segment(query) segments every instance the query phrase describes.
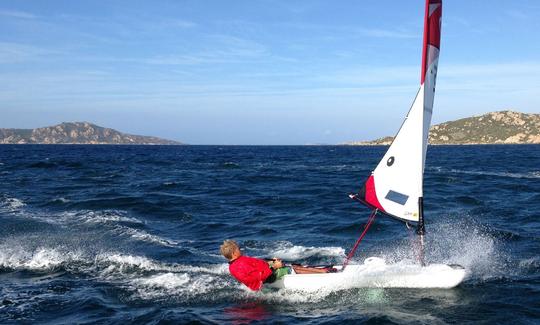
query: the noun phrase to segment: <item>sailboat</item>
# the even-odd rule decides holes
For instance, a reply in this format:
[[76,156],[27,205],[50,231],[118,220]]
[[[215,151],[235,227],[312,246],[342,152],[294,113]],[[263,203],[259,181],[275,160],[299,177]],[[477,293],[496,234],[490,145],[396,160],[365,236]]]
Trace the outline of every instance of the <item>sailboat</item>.
[[[364,230],[346,259],[342,266],[334,266],[339,272],[316,274],[290,274],[273,283],[273,287],[307,290],[316,290],[324,288],[355,287],[395,287],[418,288],[452,288],[462,282],[466,275],[466,270],[458,265],[434,264],[426,264],[424,258],[424,241],[425,231],[423,207],[423,177],[428,137],[433,107],[440,45],[442,6],[442,0],[426,0],[420,86],[413,103],[406,117],[392,143],[379,163],[365,182],[358,193],[349,195],[353,199],[365,205],[372,211]],[[362,265],[347,265],[378,213],[404,222],[408,225],[415,223],[419,242],[418,265],[397,265],[387,264],[382,258],[374,257],[367,258]]]

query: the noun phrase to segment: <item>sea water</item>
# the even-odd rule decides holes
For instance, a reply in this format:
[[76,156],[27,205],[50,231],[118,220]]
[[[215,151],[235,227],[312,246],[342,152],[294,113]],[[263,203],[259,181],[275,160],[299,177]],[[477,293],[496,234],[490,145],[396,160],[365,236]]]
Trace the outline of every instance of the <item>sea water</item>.
[[[385,152],[385,147],[309,146],[147,146],[0,145],[0,323],[154,323],[159,322],[244,323],[303,322],[318,323],[369,322],[396,323],[537,323],[540,316],[540,145],[430,146],[425,171],[425,208],[427,235],[427,261],[434,263],[456,263],[468,268],[469,275],[461,285],[451,290],[415,289],[370,289],[346,288],[307,293],[283,290],[250,291],[230,278],[226,262],[219,254],[218,247],[225,238],[237,239],[248,255],[319,264],[340,264],[362,230],[370,211],[347,197],[349,193],[357,191]],[[415,264],[415,233],[397,221],[378,216],[351,263],[362,263],[367,257],[378,256],[393,264]]]

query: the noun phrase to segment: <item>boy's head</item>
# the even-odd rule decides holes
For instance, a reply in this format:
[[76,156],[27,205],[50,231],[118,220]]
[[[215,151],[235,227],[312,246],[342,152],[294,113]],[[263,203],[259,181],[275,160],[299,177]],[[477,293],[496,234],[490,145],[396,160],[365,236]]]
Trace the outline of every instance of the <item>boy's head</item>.
[[223,256],[229,260],[232,260],[241,256],[240,248],[239,247],[237,243],[233,240],[225,240],[221,246],[220,247],[220,251]]

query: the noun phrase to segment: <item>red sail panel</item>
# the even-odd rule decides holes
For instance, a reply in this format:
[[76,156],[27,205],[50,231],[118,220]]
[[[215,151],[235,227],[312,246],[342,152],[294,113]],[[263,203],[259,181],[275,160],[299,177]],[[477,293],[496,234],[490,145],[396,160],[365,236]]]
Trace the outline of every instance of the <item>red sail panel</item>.
[[422,62],[421,80],[421,84],[424,84],[427,68],[430,66],[431,62],[428,62],[428,51],[430,45],[440,50],[441,21],[442,11],[442,0],[426,0],[426,5],[424,25],[424,37],[423,41]]
[[365,201],[372,206],[384,212],[384,210],[377,197],[375,189],[374,177],[372,174],[367,180],[364,186],[365,191],[364,198]]

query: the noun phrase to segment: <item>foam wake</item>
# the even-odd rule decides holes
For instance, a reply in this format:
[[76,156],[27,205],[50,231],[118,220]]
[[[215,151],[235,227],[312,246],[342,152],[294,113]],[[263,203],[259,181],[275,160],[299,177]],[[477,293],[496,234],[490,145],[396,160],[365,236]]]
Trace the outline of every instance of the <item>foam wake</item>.
[[82,258],[82,252],[77,252],[65,251],[61,249],[39,247],[34,250],[30,251],[19,248],[15,248],[4,245],[0,245],[0,269],[37,271],[41,272],[52,271],[71,262],[78,261]]
[[[511,277],[519,271],[512,267],[512,256],[506,249],[504,243],[499,240],[489,233],[485,227],[475,223],[469,219],[465,220],[462,218],[453,222],[447,221],[430,224],[426,237],[425,254],[426,263],[457,264],[466,268],[469,280],[476,282],[499,278]],[[418,258],[419,244],[417,235],[411,230],[408,237],[389,243],[383,247],[361,252],[355,262],[361,263],[362,259],[371,256],[378,256],[384,258],[388,263],[397,264],[401,263],[418,264]],[[443,218],[447,220],[452,218]]]
[[295,245],[291,242],[287,241],[278,241],[271,243],[249,243],[245,244],[246,250],[256,256],[275,257],[290,261],[299,261],[312,259],[330,261],[341,261],[345,255],[345,250],[341,247],[330,246],[322,247]]
[[[157,299],[182,301],[186,302],[196,298],[200,300],[212,300],[219,296],[221,290],[226,289],[232,290],[238,286],[228,275],[228,267],[226,263],[203,266],[188,265],[173,263],[163,263],[144,256],[125,254],[118,252],[103,252],[93,255],[89,252],[77,251],[71,251],[63,247],[38,247],[34,249],[15,248],[0,244],[0,272],[27,271],[41,273],[50,273],[58,271],[64,271],[78,276],[91,278],[99,282],[105,282],[129,293],[133,299]],[[213,293],[207,296],[209,292]]]
[[129,216],[125,211],[117,210],[102,210],[98,211],[86,210],[70,211],[58,213],[50,213],[38,210],[26,209],[26,204],[17,198],[5,197],[0,200],[0,211],[20,218],[34,220],[70,229],[76,231],[75,229],[85,230],[90,227],[94,227],[96,231],[102,234],[106,232],[115,237],[124,237],[136,241],[145,242],[162,246],[173,247],[177,247],[181,242],[172,239],[150,233],[142,229],[146,226],[146,222],[134,217]]
[[280,258],[284,260],[290,260],[290,261],[307,259],[314,256],[323,257],[343,257],[345,254],[345,250],[340,247],[322,247],[304,246],[288,244],[287,243],[286,247],[280,248],[276,250],[270,252],[271,255]]

